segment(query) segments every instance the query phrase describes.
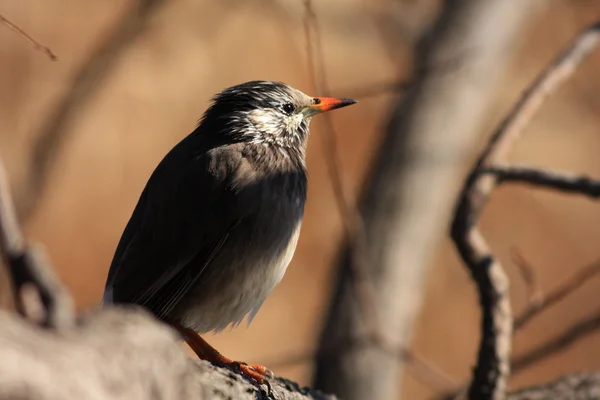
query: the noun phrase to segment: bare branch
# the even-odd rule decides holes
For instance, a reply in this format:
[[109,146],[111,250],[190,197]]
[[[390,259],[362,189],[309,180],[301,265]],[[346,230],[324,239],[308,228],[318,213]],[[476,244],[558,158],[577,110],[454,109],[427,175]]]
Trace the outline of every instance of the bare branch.
[[[440,192],[456,192],[451,182],[462,174],[461,160],[471,148],[494,92],[496,83],[506,61],[509,44],[529,15],[537,6],[530,2],[522,7],[515,7],[503,0],[493,1],[442,1],[441,13],[430,31],[420,39],[416,48],[414,76],[408,92],[395,107],[367,179],[361,200],[361,214],[364,224],[368,277],[376,289],[374,294],[378,317],[383,323],[379,327],[388,342],[405,344],[409,343],[422,298],[423,288],[431,262],[431,250],[441,238],[440,224],[451,212],[453,196],[439,196]],[[339,353],[317,359],[315,381],[317,386],[347,399],[382,398],[396,397],[400,387],[398,380],[400,366],[395,355],[376,346],[363,349],[349,348]],[[339,273],[327,320],[320,339],[320,347],[325,349],[347,336],[361,336],[365,330],[362,305],[356,295],[354,273],[356,244],[346,238],[338,256]],[[476,89],[472,91],[464,91],[465,84]]]
[[470,272],[477,286],[482,308],[482,334],[477,362],[469,390],[469,399],[503,399],[506,395],[507,380],[510,372],[510,356],[512,337],[512,320],[508,289],[509,285],[508,279],[499,261],[495,259],[476,225],[480,214],[491,193],[500,181],[496,174],[487,173],[507,161],[507,155],[521,135],[524,128],[539,109],[546,97],[572,76],[576,68],[595,47],[600,39],[600,24],[593,26],[581,34],[566,52],[557,58],[535,82],[527,90],[493,135],[487,147],[476,163],[468,177],[459,199],[451,229],[451,235],[458,251]]
[[23,291],[26,285],[33,285],[37,290],[44,307],[43,326],[60,329],[71,326],[74,318],[74,309],[71,297],[55,275],[45,259],[41,249],[33,249],[27,247],[19,227],[4,167],[0,160],[0,254],[5,264],[10,270],[14,286],[15,304],[18,310],[23,316],[27,317],[27,308],[24,302]]
[[[514,264],[518,267],[522,277],[526,285],[527,295],[527,307],[537,307],[543,300],[543,295],[542,290],[537,280],[535,270],[527,260],[526,260],[518,249],[513,247],[510,252],[511,258]],[[517,331],[518,327],[513,324],[513,328]]]
[[[393,353],[401,354],[401,358],[426,380],[447,383],[447,375],[432,367],[419,356],[413,353],[407,348],[398,349],[383,336],[375,302],[374,286],[367,273],[366,246],[365,234],[361,217],[355,207],[351,206],[342,183],[339,153],[337,149],[335,129],[330,115],[325,113],[324,118],[325,125],[324,144],[325,157],[332,184],[337,207],[341,216],[346,238],[351,244],[353,250],[351,264],[353,284],[362,317],[365,322],[367,333],[372,339],[367,341],[375,344],[384,349],[389,349]],[[319,94],[323,96],[331,96],[324,61],[324,53],[321,41],[321,36],[317,16],[313,8],[311,0],[304,0],[305,10],[304,27],[307,49],[307,57],[309,69],[314,86]],[[333,353],[342,349],[339,345],[326,350],[327,353]]]
[[14,257],[20,257],[25,251],[25,242],[18,223],[6,172],[4,166],[0,161],[0,250],[5,260],[9,262]]
[[11,21],[0,13],[0,22],[4,23],[6,26],[14,31],[19,35],[28,41],[35,49],[40,51],[46,54],[52,61],[56,61],[58,58],[52,51],[51,49],[43,45],[36,40],[18,25]]
[[359,87],[350,88],[344,89],[343,93],[347,93],[346,96],[361,100],[386,94],[396,94],[406,92],[409,88],[412,82],[408,81],[400,80],[401,81],[363,85]]
[[21,220],[26,219],[36,207],[45,190],[49,173],[53,162],[69,132],[69,126],[91,101],[124,53],[146,29],[148,19],[166,2],[163,0],[140,0],[138,5],[131,6],[102,44],[93,52],[89,59],[77,72],[69,91],[50,113],[46,118],[42,118],[43,124],[34,144],[27,178],[22,192],[17,193],[17,214]]
[[584,176],[547,170],[543,170],[539,168],[527,166],[509,165],[495,165],[484,169],[482,173],[492,174],[497,178],[499,184],[506,182],[512,182],[525,183],[550,189],[554,189],[569,193],[575,193],[594,198],[600,197],[600,181]]
[[597,331],[600,327],[600,311],[570,327],[569,329],[558,336],[540,345],[520,356],[515,357],[511,362],[514,371],[517,372],[546,358],[568,347],[584,337]]
[[[391,349],[386,348],[384,344],[379,345],[385,350],[396,356],[400,362],[406,363],[408,370],[413,373],[414,377],[428,386],[436,388],[445,391],[449,391],[458,387],[460,383],[448,374],[437,367],[417,353],[407,348]],[[319,351],[310,351],[300,352],[279,357],[270,361],[266,361],[261,364],[270,366],[273,370],[277,370],[313,361],[317,357],[326,357],[333,353],[338,352],[340,348],[336,348]],[[372,345],[366,337],[364,340],[357,340],[352,343],[339,344],[340,347],[352,345],[356,347]]]
[[509,394],[508,400],[571,400],[575,399],[588,400],[596,399],[600,398],[600,371],[595,371],[568,375],[556,380],[542,385],[526,388]]
[[530,301],[529,303],[519,316],[514,319],[514,329],[517,330],[521,329],[537,315],[565,298],[591,279],[600,273],[600,260],[597,261],[582,268],[546,295],[539,298],[535,301]]
[[[391,93],[406,93],[415,84],[414,79],[403,79],[391,82],[363,85],[359,87],[345,89],[342,91],[352,98],[363,99]],[[460,56],[455,56],[438,62],[434,65],[429,65],[421,66],[412,71],[413,76],[419,76],[435,72],[439,73],[445,71],[450,72],[454,69],[456,69],[460,62]]]
[[[325,159],[332,184],[337,207],[341,216],[346,238],[351,242],[352,252],[351,268],[354,288],[362,317],[369,335],[376,337],[378,342],[387,342],[381,335],[380,324],[375,303],[374,287],[366,271],[365,246],[363,223],[359,214],[354,207],[349,204],[342,182],[340,171],[339,153],[337,149],[335,129],[330,115],[325,114],[323,119],[325,123],[324,142]],[[306,14],[304,20],[304,26],[307,48],[307,57],[312,80],[316,90],[324,96],[330,96],[324,60],[324,55],[321,42],[321,36],[317,18],[313,8],[311,0],[304,0]],[[316,53],[313,49],[313,43],[316,48]]]
[[[508,394],[507,400],[572,400],[576,399],[581,400],[595,400],[600,398],[600,371],[593,371],[589,372],[584,372],[567,375],[553,381],[539,385],[527,387]],[[435,397],[436,400],[455,400],[462,399],[461,393],[453,392],[443,394]]]
[[197,400],[220,399],[253,400],[277,399],[282,400],[335,400],[335,396],[329,396],[282,378],[276,378],[271,381],[273,395],[269,396],[264,386],[260,386],[232,370],[213,365],[208,362],[189,358],[180,346],[179,336],[170,326],[160,323],[142,308],[130,306],[126,307],[110,307],[80,315],[77,324],[67,331],[60,334],[50,333],[7,313],[0,314],[0,400],[78,400],[88,398],[103,400],[157,399],[166,400]]
[[[577,323],[558,336],[540,345],[520,356],[514,357],[511,362],[513,374],[547,358],[600,329],[600,313],[591,316]],[[514,328],[516,332],[521,329],[539,314],[559,302],[578,289],[592,278],[600,274],[600,259],[582,268],[546,295],[541,294],[530,299],[526,307],[514,321]],[[516,264],[529,270],[533,270],[520,254],[516,253],[514,259]],[[533,285],[537,286],[533,277]]]

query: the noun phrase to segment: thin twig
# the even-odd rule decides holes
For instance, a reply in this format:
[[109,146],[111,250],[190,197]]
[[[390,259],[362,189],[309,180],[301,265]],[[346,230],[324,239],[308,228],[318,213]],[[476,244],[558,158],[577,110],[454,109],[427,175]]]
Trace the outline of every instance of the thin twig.
[[[369,278],[364,261],[365,253],[364,229],[362,229],[362,221],[357,211],[349,204],[342,182],[339,154],[337,147],[334,125],[330,116],[326,113],[323,117],[325,124],[325,131],[323,135],[325,158],[328,171],[330,175],[337,207],[341,217],[346,236],[351,243],[353,250],[353,256],[350,262],[355,290],[362,315],[365,318],[369,333],[378,337],[380,332],[373,284]],[[306,14],[304,20],[304,26],[307,48],[307,58],[312,81],[317,91],[324,96],[329,96],[329,90],[323,54],[317,17],[313,9],[311,0],[304,0]],[[313,42],[317,50],[315,55],[313,49]],[[314,38],[312,34],[314,29]]]
[[347,96],[360,100],[378,96],[388,94],[405,93],[410,87],[412,82],[408,80],[400,80],[398,81],[383,83],[371,84],[358,87],[344,89],[344,93],[347,93]]
[[415,76],[422,76],[436,72],[456,70],[459,65],[463,54],[456,55],[443,60],[436,60],[435,65],[430,65],[422,66],[413,70],[411,78],[391,82],[365,85],[360,87],[344,89],[344,91],[347,95],[357,99],[364,99],[390,93],[403,93],[408,91],[415,82]]
[[[517,248],[513,247],[510,251],[511,258],[514,264],[518,267],[522,277],[526,285],[528,307],[538,306],[543,300],[543,293],[536,276],[535,270],[529,262],[528,262]],[[513,322],[513,329],[517,330],[518,328]]]
[[28,169],[28,176],[21,192],[17,194],[17,213],[21,221],[31,215],[41,198],[47,186],[48,176],[52,170],[51,166],[67,137],[70,132],[70,125],[90,102],[99,89],[103,87],[102,83],[108,78],[122,56],[125,52],[145,30],[148,21],[161,6],[166,3],[165,0],[140,0],[137,5],[132,5],[123,17],[117,22],[115,27],[77,72],[68,92],[46,117],[40,119],[43,123],[33,146],[33,151]]
[[582,268],[550,292],[545,296],[541,296],[539,300],[535,301],[530,301],[526,308],[522,312],[514,321],[514,327],[515,331],[522,328],[536,316],[553,305],[559,302],[582,286],[592,278],[600,274],[600,259]]
[[[404,361],[425,380],[443,382],[447,384],[450,379],[447,374],[432,366],[408,348],[394,344],[384,336],[377,308],[374,285],[368,274],[366,239],[362,218],[355,208],[350,203],[344,189],[340,165],[340,159],[336,141],[335,129],[330,114],[325,114],[323,119],[325,123],[325,131],[323,135],[325,158],[329,174],[331,178],[336,205],[341,216],[346,238],[350,244],[351,251],[350,270],[355,293],[362,317],[367,328],[368,336],[372,339],[366,341],[394,354],[401,354]],[[330,95],[320,30],[317,18],[311,0],[304,0],[305,10],[304,27],[307,50],[307,56],[308,66],[313,84],[319,95],[326,96]],[[313,43],[317,50],[313,52]]]
[[[334,127],[331,118],[330,114],[325,114],[324,118],[327,123],[324,136],[325,140],[325,157],[332,183],[337,206],[342,217],[344,226],[347,234],[352,234],[356,228],[358,214],[348,200],[342,181],[339,155]],[[311,0],[305,0],[306,15],[305,20],[305,32],[307,47],[307,58],[312,81],[315,88],[320,95],[329,97],[330,93],[324,62],[324,55],[321,42],[321,36],[319,27],[317,17],[313,9]],[[316,55],[313,49],[313,42],[316,49]],[[311,33],[314,29],[314,38]]]
[[[460,385],[458,381],[437,367],[433,365],[423,357],[415,352],[401,347],[398,349],[387,349],[383,348],[391,354],[395,354],[400,362],[404,362],[417,379],[429,386],[438,388],[445,391],[455,390]],[[267,361],[262,364],[267,365],[274,370],[277,370],[313,361],[317,357],[326,357],[339,350],[336,348],[319,352],[311,351],[300,352],[277,358],[272,361]],[[357,347],[373,345],[369,340],[356,340],[352,343],[346,343]]]
[[58,58],[52,51],[49,47],[43,45],[36,40],[18,25],[13,22],[0,13],[0,22],[4,23],[6,26],[14,31],[19,35],[28,41],[35,49],[40,51],[46,54],[52,61],[56,61]]
[[515,373],[524,369],[570,346],[582,338],[595,332],[600,329],[600,312],[598,312],[572,326],[566,331],[545,343],[540,345],[520,356],[515,357],[511,362],[513,370]]
[[491,193],[501,180],[490,172],[499,165],[505,165],[508,153],[520,137],[525,127],[537,112],[547,96],[573,75],[577,67],[596,46],[600,38],[600,23],[584,31],[568,49],[551,64],[525,92],[522,97],[492,136],[488,145],[469,174],[460,196],[451,229],[451,235],[458,251],[468,268],[477,286],[482,308],[482,335],[477,361],[469,391],[469,399],[502,399],[506,397],[507,380],[510,372],[510,356],[512,337],[512,320],[508,289],[508,279],[500,263],[494,257],[476,225],[480,214]]
[[[498,180],[497,184],[508,182],[526,183],[550,189],[555,189],[563,192],[580,194],[592,198],[600,197],[600,180],[595,180],[586,176],[571,174],[563,172],[544,170],[529,166],[507,165],[495,165],[482,170],[482,173],[494,175]],[[577,289],[591,278],[600,272],[600,260],[585,267],[564,282],[545,297],[530,298],[525,309],[514,321],[514,329],[518,330],[525,326],[529,321],[541,312],[558,302]],[[513,254],[515,264],[522,270],[533,270],[520,254]],[[523,274],[526,283],[530,285],[534,277]]]
[[600,180],[595,180],[586,176],[579,175],[547,170],[529,166],[509,165],[495,165],[484,169],[482,173],[493,174],[499,183],[510,182],[525,183],[550,189],[560,190],[561,192],[581,194],[587,197],[595,198],[600,197]]

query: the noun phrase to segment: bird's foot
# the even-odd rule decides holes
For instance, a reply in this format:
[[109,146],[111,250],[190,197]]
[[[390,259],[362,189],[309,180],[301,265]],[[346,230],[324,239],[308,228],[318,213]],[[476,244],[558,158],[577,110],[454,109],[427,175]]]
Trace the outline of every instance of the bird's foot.
[[186,341],[190,347],[196,354],[199,358],[210,362],[216,365],[229,368],[238,372],[244,376],[251,378],[259,384],[266,384],[271,392],[271,387],[267,379],[271,379],[275,376],[272,371],[261,365],[248,364],[243,362],[234,361],[224,356],[209,344],[194,331],[176,324],[177,329],[183,334]]
[[252,364],[248,364],[243,362],[239,362],[228,360],[231,361],[227,364],[222,365],[231,368],[237,371],[243,375],[251,378],[259,384],[266,384],[268,389],[267,394],[270,398],[273,394],[273,390],[270,381],[264,378],[273,379],[275,374],[269,369],[261,365]]
[[222,356],[224,360],[219,360],[218,364],[235,370],[242,374],[251,378],[260,384],[268,383],[265,378],[271,379],[275,377],[272,371],[262,365],[250,364],[230,360]]

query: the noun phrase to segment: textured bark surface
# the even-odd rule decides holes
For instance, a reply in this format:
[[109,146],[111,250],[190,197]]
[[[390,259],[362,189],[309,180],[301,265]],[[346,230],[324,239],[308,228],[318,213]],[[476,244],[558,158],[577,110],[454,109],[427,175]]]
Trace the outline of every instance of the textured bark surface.
[[[44,330],[12,314],[0,312],[0,400],[58,400],[145,399],[180,400],[239,399],[268,399],[266,385],[258,386],[232,371],[214,366],[208,362],[190,359],[181,348],[176,332],[163,324],[159,324],[145,312],[137,309],[109,309],[89,313],[79,318],[75,328],[62,331]],[[273,397],[280,400],[321,399],[335,399],[277,377],[272,383]]]
[[565,376],[555,381],[541,385],[527,388],[515,392],[508,395],[508,400],[540,400],[544,399],[561,400],[589,400],[600,399],[600,371],[593,371]]
[[[409,344],[414,322],[420,307],[434,248],[443,236],[457,190],[457,182],[463,172],[463,164],[480,134],[480,125],[489,105],[493,101],[496,81],[503,71],[511,43],[530,14],[541,3],[533,2],[524,3],[511,0],[456,0],[448,1],[431,34],[421,40],[417,50],[417,74],[412,88],[395,110],[363,196],[362,206],[369,273],[375,287],[375,306],[380,322],[381,335],[393,345]],[[347,339],[365,335],[365,322],[353,293],[353,280],[349,265],[352,261],[350,246],[346,246],[340,259],[341,276],[321,339],[321,354],[327,354],[318,360],[314,386],[348,400],[397,398],[400,365],[395,354],[375,346],[349,349],[333,352],[329,350]]]

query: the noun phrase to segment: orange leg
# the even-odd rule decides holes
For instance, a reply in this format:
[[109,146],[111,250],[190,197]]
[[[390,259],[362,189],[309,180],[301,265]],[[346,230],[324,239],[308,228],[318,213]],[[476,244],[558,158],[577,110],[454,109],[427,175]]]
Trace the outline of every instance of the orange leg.
[[193,330],[188,328],[183,327],[176,323],[175,326],[183,335],[190,348],[194,351],[199,358],[213,363],[217,365],[231,368],[237,370],[242,374],[253,379],[260,384],[267,383],[265,377],[273,378],[274,374],[270,370],[263,366],[243,363],[234,361],[224,356],[209,344]]

